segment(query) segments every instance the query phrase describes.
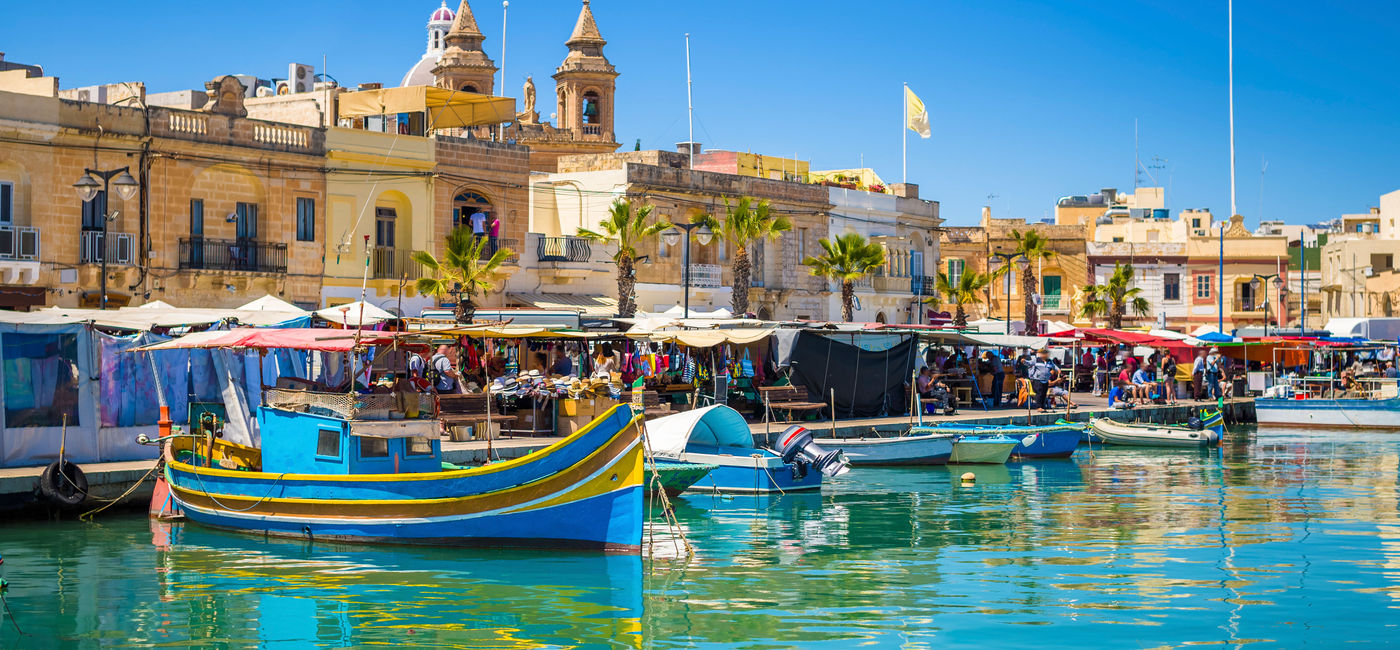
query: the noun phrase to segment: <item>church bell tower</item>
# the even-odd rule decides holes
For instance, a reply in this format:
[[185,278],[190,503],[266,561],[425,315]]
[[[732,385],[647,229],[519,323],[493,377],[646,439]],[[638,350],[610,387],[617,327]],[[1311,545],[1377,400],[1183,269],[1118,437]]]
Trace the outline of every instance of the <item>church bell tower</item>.
[[558,107],[558,125],[561,130],[572,131],[576,139],[606,142],[614,142],[614,106],[616,70],[603,53],[603,48],[606,44],[600,33],[588,0],[583,0],[583,6],[571,36],[566,42],[568,53],[554,75]]

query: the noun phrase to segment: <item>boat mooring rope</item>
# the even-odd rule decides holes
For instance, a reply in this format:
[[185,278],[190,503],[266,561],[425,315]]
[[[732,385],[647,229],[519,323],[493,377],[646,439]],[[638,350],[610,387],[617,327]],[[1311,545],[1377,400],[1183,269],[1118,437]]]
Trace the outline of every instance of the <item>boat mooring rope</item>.
[[79,521],[91,521],[92,516],[112,506],[121,501],[131,494],[139,487],[145,483],[156,471],[162,468],[164,462],[163,459],[158,459],[156,463],[145,475],[119,496],[113,499],[107,500],[94,497],[89,493],[89,498],[97,498],[108,502],[92,510],[86,512],[78,516]]
[[[642,437],[645,461],[651,470],[651,477],[649,493],[649,499],[655,499],[659,501],[668,530],[674,534],[680,540],[681,546],[676,546],[676,551],[681,551],[682,547],[687,558],[694,556],[694,548],[688,540],[676,516],[668,496],[665,492],[657,466],[654,452],[650,444],[650,438],[646,434],[645,420],[641,420],[638,424]],[[648,547],[651,554],[655,553],[654,529],[648,526]],[[672,544],[675,546],[675,537]]]

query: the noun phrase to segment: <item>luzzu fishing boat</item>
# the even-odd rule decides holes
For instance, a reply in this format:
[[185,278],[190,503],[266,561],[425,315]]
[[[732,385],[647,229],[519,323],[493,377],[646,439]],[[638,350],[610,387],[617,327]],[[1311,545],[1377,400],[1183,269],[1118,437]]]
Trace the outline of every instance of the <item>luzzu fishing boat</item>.
[[[386,400],[401,400],[409,394],[355,394],[265,388],[263,405],[256,410],[262,445],[256,448],[224,442],[213,435],[170,435],[162,453],[171,498],[188,519],[200,524],[250,533],[358,542],[586,548],[639,553],[643,526],[643,462],[639,417],[626,405],[616,406],[576,433],[525,457],[468,469],[442,470],[439,423],[426,407],[417,419],[394,417]],[[149,347],[284,347],[297,342],[307,344],[310,329],[282,337],[267,329],[243,338],[237,330],[191,342],[176,341]],[[339,339],[300,348],[350,350],[367,343],[341,335]],[[410,394],[429,408],[432,396]]]

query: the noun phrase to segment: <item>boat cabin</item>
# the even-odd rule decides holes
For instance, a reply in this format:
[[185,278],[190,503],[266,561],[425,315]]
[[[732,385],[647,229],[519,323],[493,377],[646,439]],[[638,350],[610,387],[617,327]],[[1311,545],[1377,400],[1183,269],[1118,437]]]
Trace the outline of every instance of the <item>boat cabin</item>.
[[442,458],[436,420],[362,419],[290,410],[273,406],[259,407],[257,416],[262,434],[262,471],[271,473],[322,474],[391,474],[442,471]]

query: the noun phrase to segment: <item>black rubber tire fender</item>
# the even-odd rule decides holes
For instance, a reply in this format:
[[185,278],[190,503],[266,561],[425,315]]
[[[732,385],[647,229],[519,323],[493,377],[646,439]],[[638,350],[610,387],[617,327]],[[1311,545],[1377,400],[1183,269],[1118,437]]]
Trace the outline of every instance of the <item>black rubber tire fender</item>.
[[44,497],[56,505],[70,507],[80,505],[88,496],[88,482],[85,475],[79,466],[67,460],[55,461],[48,466],[40,477],[39,490]]

